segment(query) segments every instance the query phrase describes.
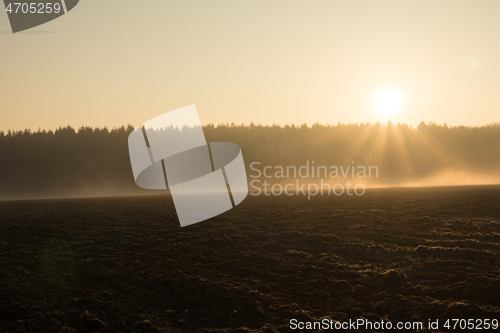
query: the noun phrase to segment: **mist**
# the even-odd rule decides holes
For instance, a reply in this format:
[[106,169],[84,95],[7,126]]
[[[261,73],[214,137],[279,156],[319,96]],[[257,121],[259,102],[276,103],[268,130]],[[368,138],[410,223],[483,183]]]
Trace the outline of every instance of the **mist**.
[[[266,179],[263,175],[255,177],[256,173],[249,167],[252,163],[259,162],[260,167],[292,166],[299,168],[309,163],[315,166],[360,167],[377,167],[377,177],[354,177],[350,174],[341,175],[337,178],[324,178],[324,182],[329,184],[342,183],[349,179],[367,187],[436,186],[500,184],[500,124],[475,127],[441,125],[423,122],[415,128],[404,124],[374,124],[298,125],[273,126],[227,124],[207,125],[203,128],[207,141],[221,141],[234,142],[241,147],[249,181]],[[76,129],[69,127],[61,127],[54,131],[37,130],[0,132],[0,200],[76,197],[89,197],[147,195],[165,193],[161,191],[151,191],[138,188],[134,182],[128,153],[127,138],[134,127],[130,125],[112,129],[83,127]],[[309,183],[318,183],[323,177],[316,176],[300,180]],[[273,177],[273,183],[288,183],[288,178],[282,179]]]

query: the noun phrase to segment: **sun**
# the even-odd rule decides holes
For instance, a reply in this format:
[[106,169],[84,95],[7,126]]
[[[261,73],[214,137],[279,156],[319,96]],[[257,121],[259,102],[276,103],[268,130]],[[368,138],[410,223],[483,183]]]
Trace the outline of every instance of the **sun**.
[[403,94],[398,91],[390,89],[382,90],[375,94],[374,99],[374,103],[376,108],[382,115],[386,116],[390,116],[400,111],[404,100]]

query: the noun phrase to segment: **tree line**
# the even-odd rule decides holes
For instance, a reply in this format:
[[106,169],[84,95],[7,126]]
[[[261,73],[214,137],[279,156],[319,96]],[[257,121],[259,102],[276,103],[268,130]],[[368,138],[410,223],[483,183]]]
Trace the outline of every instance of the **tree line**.
[[[380,171],[378,182],[393,184],[419,180],[445,170],[456,170],[475,174],[500,175],[500,124],[495,124],[477,127],[451,126],[423,122],[416,127],[400,124],[363,123],[359,124],[313,125],[242,125],[230,124],[208,125],[203,127],[207,141],[223,141],[234,142],[241,147],[248,173],[250,163],[259,161],[261,166],[301,166],[314,161],[315,165],[339,166],[358,165],[367,166],[377,166]],[[133,179],[128,152],[128,135],[134,128],[130,125],[112,129],[84,127],[76,129],[69,126],[59,128],[54,131],[32,130],[0,132],[0,199],[8,199],[89,195],[113,195],[151,193],[137,188]]]

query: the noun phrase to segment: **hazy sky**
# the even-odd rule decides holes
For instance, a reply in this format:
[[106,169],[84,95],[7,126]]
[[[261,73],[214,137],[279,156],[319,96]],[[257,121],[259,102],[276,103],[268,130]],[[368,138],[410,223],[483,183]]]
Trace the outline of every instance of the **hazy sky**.
[[58,19],[25,32],[11,34],[6,12],[0,11],[0,130],[32,128],[53,129],[62,125],[116,126],[130,124],[137,125],[161,113],[196,103],[202,123],[304,123],[370,122],[388,120],[373,107],[374,94],[389,87],[404,94],[403,109],[391,117],[393,121],[414,124],[424,121],[453,124],[476,125],[500,121],[500,0],[464,1],[410,1],[256,0],[196,1],[82,0],[75,9]]

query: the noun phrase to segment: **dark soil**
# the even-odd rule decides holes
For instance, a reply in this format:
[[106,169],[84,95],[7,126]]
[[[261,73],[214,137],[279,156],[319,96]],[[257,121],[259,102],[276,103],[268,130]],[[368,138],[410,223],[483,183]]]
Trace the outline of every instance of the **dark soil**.
[[453,318],[500,318],[500,187],[461,187],[450,188],[373,190],[362,197],[298,197],[250,196],[233,210],[207,221],[183,228],[179,226],[171,198],[164,196],[124,198],[0,202],[0,331],[49,332],[289,332],[289,320],[312,321],[327,318],[338,321],[361,318],[377,321],[423,321]]

